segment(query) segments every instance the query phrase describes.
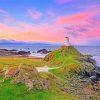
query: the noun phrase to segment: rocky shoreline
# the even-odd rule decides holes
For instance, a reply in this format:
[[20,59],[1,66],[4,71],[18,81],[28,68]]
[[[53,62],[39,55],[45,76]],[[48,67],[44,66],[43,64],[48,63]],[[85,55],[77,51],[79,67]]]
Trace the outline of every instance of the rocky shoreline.
[[[16,50],[12,49],[13,50],[4,49],[0,49],[0,57],[7,56],[30,56],[31,55],[31,51],[30,51],[18,50],[20,51]],[[40,49],[42,50],[37,50],[35,53],[33,50],[33,53],[44,54],[49,54],[47,53],[52,52],[45,49]]]
[[4,49],[0,49],[0,54],[1,58],[3,56],[29,56],[31,54],[30,51],[23,51],[11,50]]
[[[84,63],[81,65],[83,67],[83,66],[88,66],[89,67],[89,69],[86,68],[84,70],[80,71],[78,74],[84,78],[87,78],[87,81],[88,81],[88,79],[91,80],[93,83],[97,83],[98,81],[100,81],[100,67],[96,65],[96,61],[92,57],[91,55],[84,55],[84,56],[79,58],[79,62]],[[88,63],[88,64],[85,63]],[[88,65],[88,64],[90,64]]]

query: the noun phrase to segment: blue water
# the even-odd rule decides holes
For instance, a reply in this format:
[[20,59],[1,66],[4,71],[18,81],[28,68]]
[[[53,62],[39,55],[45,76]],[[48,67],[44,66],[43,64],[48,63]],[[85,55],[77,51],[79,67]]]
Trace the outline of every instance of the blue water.
[[79,47],[75,47],[83,54],[89,54],[93,56],[93,57],[96,61],[98,66],[100,66],[100,46],[77,46]]
[[[17,44],[16,45],[12,44],[7,45],[9,44],[1,45],[0,43],[0,49],[11,49],[9,50],[13,49],[20,50],[31,51],[31,54],[34,56],[44,56],[46,55],[36,54],[38,53],[34,53],[32,52],[36,52],[36,51],[41,49],[54,50],[60,47],[61,46],[55,46],[51,45],[47,46],[48,45],[41,45],[43,46],[39,45],[27,44],[22,45],[21,43],[21,45]],[[83,54],[88,54],[92,55],[95,60],[97,61],[97,65],[100,66],[100,46],[76,46],[77,49]]]

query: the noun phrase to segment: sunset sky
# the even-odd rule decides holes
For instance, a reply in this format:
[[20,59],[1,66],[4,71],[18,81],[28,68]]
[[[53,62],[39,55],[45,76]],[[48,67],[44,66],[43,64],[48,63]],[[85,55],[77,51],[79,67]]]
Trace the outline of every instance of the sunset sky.
[[70,40],[72,44],[79,45],[100,45],[100,0],[0,0],[0,39],[15,40],[19,41],[23,41],[30,42],[30,41],[37,42],[48,42],[59,43],[63,43],[64,39],[64,38],[66,35],[70,37]]

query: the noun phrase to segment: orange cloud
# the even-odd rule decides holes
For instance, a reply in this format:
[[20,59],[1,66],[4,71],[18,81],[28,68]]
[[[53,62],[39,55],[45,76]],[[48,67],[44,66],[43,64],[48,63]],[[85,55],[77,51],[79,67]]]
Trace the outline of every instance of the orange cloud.
[[[3,39],[13,39],[23,41],[41,41],[46,42],[44,41],[49,42],[62,42],[64,37],[63,33],[64,33],[62,29],[63,28],[60,28],[59,26],[55,25],[45,24],[47,23],[39,25],[34,25],[26,23],[18,23],[17,26],[13,27],[15,26],[9,26],[4,24],[0,24],[0,26],[2,30],[0,32],[0,38]],[[57,27],[56,29],[55,27],[56,27]],[[58,30],[58,28],[59,27],[59,28]]]

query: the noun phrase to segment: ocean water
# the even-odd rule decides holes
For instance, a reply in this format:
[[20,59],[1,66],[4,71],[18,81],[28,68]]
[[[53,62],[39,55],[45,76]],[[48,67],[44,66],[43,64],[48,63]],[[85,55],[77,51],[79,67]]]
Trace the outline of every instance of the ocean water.
[[100,46],[77,46],[76,48],[83,54],[89,54],[93,56],[93,59],[95,59],[97,63],[98,66],[100,66]]
[[[15,44],[17,45],[13,44],[8,44],[10,45],[7,44],[3,45],[5,44],[0,44],[0,49],[10,49],[8,50],[14,49],[18,50],[31,51],[31,56],[45,57],[44,56],[46,55],[36,53],[36,51],[41,49],[54,50],[59,48],[61,46],[48,45],[50,46],[46,45],[41,45],[27,44]],[[97,62],[97,65],[100,66],[100,46],[76,46],[77,49],[83,54],[88,54],[93,56],[93,60],[94,58]]]

